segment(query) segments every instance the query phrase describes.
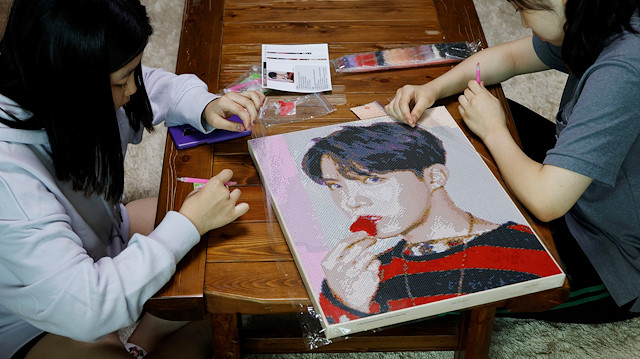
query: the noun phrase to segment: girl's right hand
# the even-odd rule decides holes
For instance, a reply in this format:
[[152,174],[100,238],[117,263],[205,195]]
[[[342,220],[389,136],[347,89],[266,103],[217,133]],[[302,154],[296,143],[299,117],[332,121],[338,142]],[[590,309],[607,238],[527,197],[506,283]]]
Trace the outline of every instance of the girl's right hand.
[[[389,115],[414,127],[424,111],[435,103],[438,98],[432,86],[427,83],[423,85],[406,85],[396,91],[396,95],[386,107],[385,105],[385,110]],[[413,109],[410,108],[413,103]]]
[[188,195],[179,211],[183,215],[193,223],[201,236],[209,231],[223,226],[233,221],[248,211],[250,206],[246,203],[237,203],[242,192],[237,188],[230,192],[225,185],[233,176],[233,172],[229,169],[225,169],[212,178],[204,185],[197,188]]
[[[265,99],[264,94],[260,91],[255,90],[253,91],[247,91],[240,93],[230,92],[210,102],[203,111],[202,115],[207,122],[215,128],[238,132],[246,130],[252,130],[253,125],[258,119],[260,109]],[[233,115],[237,115],[243,120],[243,125],[226,119]]]

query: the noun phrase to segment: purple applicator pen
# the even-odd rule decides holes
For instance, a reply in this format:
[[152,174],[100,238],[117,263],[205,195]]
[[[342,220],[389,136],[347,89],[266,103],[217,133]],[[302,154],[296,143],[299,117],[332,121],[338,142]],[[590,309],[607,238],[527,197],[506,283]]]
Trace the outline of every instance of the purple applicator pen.
[[478,84],[481,84],[481,79],[480,68],[480,64],[478,61],[476,68],[476,80]]

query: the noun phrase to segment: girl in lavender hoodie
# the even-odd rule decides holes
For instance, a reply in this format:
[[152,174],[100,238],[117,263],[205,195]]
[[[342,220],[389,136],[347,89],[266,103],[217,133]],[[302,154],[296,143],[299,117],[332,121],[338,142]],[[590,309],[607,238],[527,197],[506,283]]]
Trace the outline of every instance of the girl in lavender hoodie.
[[[204,133],[216,128],[239,131],[250,128],[264,97],[259,92],[233,93],[219,98],[208,92],[207,86],[194,75],[181,76],[141,66],[141,57],[152,30],[144,7],[136,0],[14,0],[0,48],[0,258],[0,358],[131,357],[146,352],[168,357],[210,357],[209,338],[201,323],[169,322],[142,313],[144,303],[170,279],[178,262],[200,239],[205,232],[225,225],[248,211],[247,203],[238,203],[240,190],[230,191],[223,184],[233,176],[230,170],[222,171],[188,197],[178,212],[170,211],[157,227],[153,228],[156,200],[142,200],[123,206],[121,202],[124,181],[123,160],[128,143],[140,143],[143,131],[164,120],[167,126],[189,123]],[[125,349],[115,332],[140,320]],[[224,119],[233,114],[239,115],[245,124],[239,125]],[[178,340],[181,336],[191,338],[188,342]]]

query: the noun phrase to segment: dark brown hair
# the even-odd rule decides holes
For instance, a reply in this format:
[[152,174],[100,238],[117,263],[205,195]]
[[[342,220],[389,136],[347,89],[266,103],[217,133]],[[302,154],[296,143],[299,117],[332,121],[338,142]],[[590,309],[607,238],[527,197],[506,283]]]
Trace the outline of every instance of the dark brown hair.
[[605,46],[607,39],[614,35],[619,34],[624,30],[631,32],[638,32],[631,27],[630,21],[633,14],[637,12],[640,7],[640,0],[568,0],[565,11],[567,20],[565,27],[565,36],[562,48],[562,55],[569,68],[576,76],[581,77],[584,73],[595,61]]
[[[562,47],[562,56],[569,69],[578,77],[582,76],[588,67],[592,65],[604,47],[607,39],[625,30],[637,33],[637,29],[633,29],[630,23],[631,18],[634,12],[637,16],[640,5],[640,0],[567,0],[565,10],[566,22],[564,26],[565,35]],[[507,0],[518,8],[525,10],[543,10],[552,11],[551,7],[543,0]]]

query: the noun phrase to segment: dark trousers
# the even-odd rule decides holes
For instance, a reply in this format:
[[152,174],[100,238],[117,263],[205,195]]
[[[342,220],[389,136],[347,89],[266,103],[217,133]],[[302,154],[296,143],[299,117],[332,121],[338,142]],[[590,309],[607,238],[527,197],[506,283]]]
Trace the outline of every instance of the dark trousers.
[[[628,310],[632,303],[619,307],[610,295],[596,271],[567,227],[564,218],[560,218],[549,223],[550,229],[560,257],[562,267],[566,274],[571,288],[571,293],[568,301],[548,311],[536,313],[516,313],[498,312],[499,316],[530,318],[559,322],[588,323],[596,323],[617,321],[626,319],[639,315],[640,313],[632,313]],[[547,151],[555,146],[556,141],[554,124],[531,110],[513,101],[509,100],[510,109],[521,140],[523,150],[529,157],[538,162],[542,163]]]

